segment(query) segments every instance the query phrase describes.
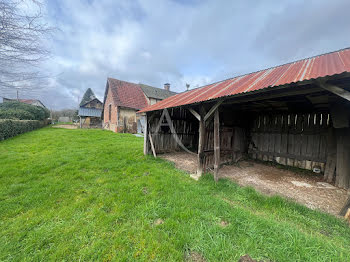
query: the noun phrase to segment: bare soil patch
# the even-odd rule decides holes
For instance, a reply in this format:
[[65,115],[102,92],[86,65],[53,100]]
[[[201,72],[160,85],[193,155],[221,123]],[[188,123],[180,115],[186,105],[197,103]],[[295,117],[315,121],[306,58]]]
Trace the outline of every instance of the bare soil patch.
[[[260,192],[269,195],[278,195],[286,197],[306,206],[312,209],[318,209],[337,216],[348,198],[348,191],[338,188],[324,181],[322,175],[316,175],[310,172],[299,172],[275,167],[268,164],[259,163],[249,160],[244,160],[232,165],[226,165],[221,168],[219,172],[219,177],[231,179],[242,186],[251,186]],[[175,163],[176,168],[181,169],[191,174],[196,173],[197,161],[197,157],[186,153],[171,153],[162,155],[160,157]]]
[[72,129],[77,129],[78,127],[77,125],[69,124],[64,124],[60,125],[55,125],[51,127],[55,128],[59,128]]
[[185,255],[185,259],[183,260],[190,262],[206,262],[206,259],[199,253],[195,251],[191,251],[186,254]]

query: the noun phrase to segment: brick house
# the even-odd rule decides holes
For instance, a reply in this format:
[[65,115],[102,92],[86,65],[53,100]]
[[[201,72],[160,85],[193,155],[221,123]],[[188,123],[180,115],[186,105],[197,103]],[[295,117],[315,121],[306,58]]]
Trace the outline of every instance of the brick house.
[[137,111],[173,95],[177,93],[168,90],[170,89],[170,84],[165,84],[163,89],[141,84],[137,84],[119,80],[118,79],[108,78],[107,80],[104,98],[103,121],[103,127],[115,132],[132,133],[141,132],[142,116],[136,114]]

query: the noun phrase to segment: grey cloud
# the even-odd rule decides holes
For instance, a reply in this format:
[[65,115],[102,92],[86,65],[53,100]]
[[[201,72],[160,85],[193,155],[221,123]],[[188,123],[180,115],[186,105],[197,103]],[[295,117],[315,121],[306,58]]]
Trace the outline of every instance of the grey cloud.
[[350,22],[345,13],[350,7],[347,1],[241,1],[158,1],[154,0],[144,1],[122,1],[102,0],[89,2],[64,0],[48,2],[49,22],[60,27],[62,31],[56,35],[53,43],[54,57],[46,67],[56,76],[42,97],[52,108],[77,107],[77,96],[82,96],[86,88],[91,87],[98,97],[102,98],[107,77],[113,77],[129,81],[140,82],[160,87],[165,82],[171,82],[174,91],[183,91],[187,82],[193,87],[199,86],[215,81],[286,62],[299,57],[313,55],[343,47],[349,40],[348,27]]

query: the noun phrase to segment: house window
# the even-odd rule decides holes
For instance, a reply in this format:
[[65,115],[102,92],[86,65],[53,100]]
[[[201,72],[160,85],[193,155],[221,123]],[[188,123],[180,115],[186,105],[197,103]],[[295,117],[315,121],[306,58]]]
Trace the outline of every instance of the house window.
[[109,106],[109,121],[111,121],[111,103]]

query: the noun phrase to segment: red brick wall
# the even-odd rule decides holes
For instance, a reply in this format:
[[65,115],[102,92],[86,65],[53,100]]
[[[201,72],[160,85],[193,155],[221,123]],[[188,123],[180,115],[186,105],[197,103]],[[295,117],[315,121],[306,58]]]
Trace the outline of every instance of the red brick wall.
[[[108,88],[108,91],[106,99],[104,106],[104,124],[105,128],[111,130],[115,132],[117,131],[117,109],[113,102],[112,93],[110,92],[110,88]],[[111,105],[111,121],[109,121],[109,105]]]

